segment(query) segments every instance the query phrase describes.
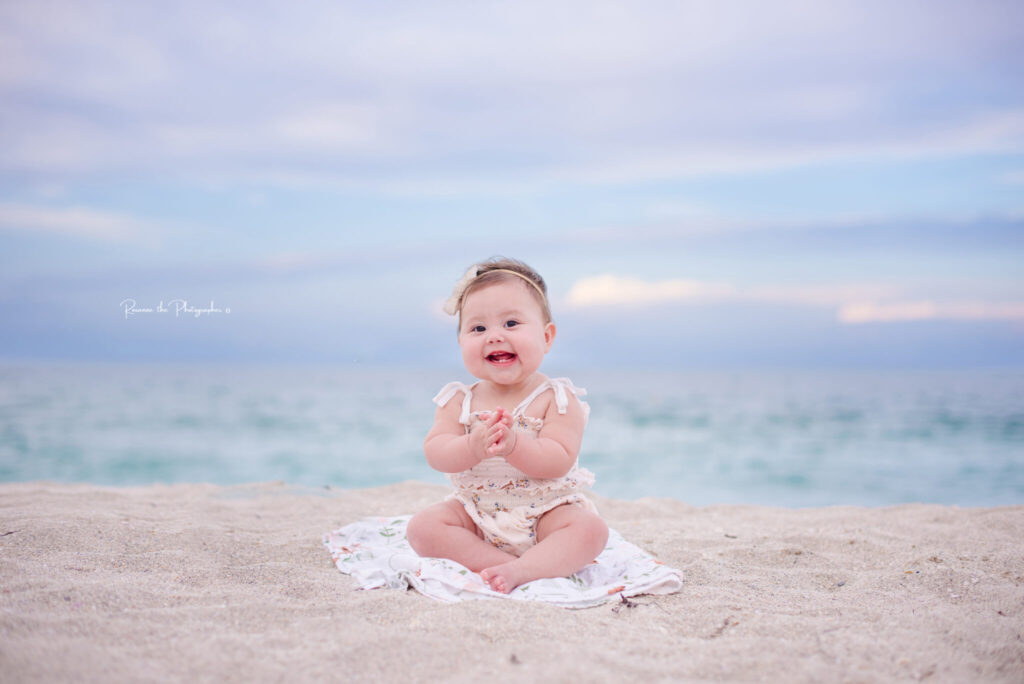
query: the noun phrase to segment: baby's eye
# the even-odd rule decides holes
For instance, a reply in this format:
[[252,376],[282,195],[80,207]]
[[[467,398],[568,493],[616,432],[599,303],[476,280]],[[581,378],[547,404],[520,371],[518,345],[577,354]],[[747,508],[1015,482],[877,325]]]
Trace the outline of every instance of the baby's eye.
[[510,321],[506,321],[505,326],[507,328],[512,328],[516,327],[519,323],[518,321],[514,320],[508,320]]
[[485,331],[487,329],[482,325],[476,325],[471,328],[470,331],[476,333],[481,333]]

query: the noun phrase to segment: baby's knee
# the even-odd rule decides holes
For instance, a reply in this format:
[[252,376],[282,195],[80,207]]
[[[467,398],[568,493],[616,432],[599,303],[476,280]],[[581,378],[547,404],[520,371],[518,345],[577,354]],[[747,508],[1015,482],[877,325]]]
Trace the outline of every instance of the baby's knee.
[[406,532],[406,538],[413,550],[419,553],[428,546],[433,535],[433,531],[436,527],[436,522],[428,509],[420,512],[412,516],[407,525]]
[[584,533],[589,541],[598,549],[598,553],[605,548],[609,535],[609,528],[603,519],[595,513],[591,513],[584,517]]

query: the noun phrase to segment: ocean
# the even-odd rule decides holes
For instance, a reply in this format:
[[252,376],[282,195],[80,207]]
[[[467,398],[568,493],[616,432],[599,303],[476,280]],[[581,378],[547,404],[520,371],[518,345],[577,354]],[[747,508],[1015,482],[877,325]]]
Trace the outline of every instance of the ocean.
[[[790,371],[638,372],[583,370],[565,374],[587,390],[592,411],[579,462],[597,475],[596,494],[617,498],[668,497],[696,505],[727,503],[797,507],[839,505],[880,506],[914,502],[967,506],[1024,505],[1024,371]],[[432,396],[447,380],[471,378],[438,371],[267,366],[11,363],[0,365],[0,482],[43,480],[115,485],[191,482],[226,484],[274,480],[313,488],[365,488],[411,479],[444,484],[446,477],[427,466],[420,446],[433,418]]]

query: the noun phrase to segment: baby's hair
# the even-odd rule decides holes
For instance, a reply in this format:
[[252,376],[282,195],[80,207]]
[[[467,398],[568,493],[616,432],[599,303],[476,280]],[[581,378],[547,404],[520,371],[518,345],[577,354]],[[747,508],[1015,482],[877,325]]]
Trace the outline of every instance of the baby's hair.
[[542,277],[530,266],[518,260],[504,257],[493,257],[476,265],[476,276],[470,280],[458,298],[456,305],[461,318],[461,307],[467,296],[473,291],[487,285],[509,280],[526,280],[530,292],[541,308],[545,324],[553,321],[548,303],[546,283]]

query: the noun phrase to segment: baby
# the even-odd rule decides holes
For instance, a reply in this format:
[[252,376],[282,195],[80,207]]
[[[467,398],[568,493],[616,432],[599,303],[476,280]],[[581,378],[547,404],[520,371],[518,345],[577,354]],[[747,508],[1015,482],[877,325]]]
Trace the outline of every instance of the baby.
[[589,406],[577,398],[586,393],[564,378],[550,379],[538,371],[555,338],[556,328],[552,321],[543,279],[527,265],[511,259],[494,259],[469,268],[444,309],[451,315],[459,314],[458,340],[466,369],[480,381],[470,386],[455,382],[444,387],[433,400],[439,406],[423,447],[430,466],[448,474],[455,491],[444,501],[414,515],[407,528],[408,541],[419,556],[449,558],[480,574],[493,590],[505,593],[534,579],[572,575],[593,561],[605,547],[609,529],[580,489],[593,483],[593,475],[576,464]]

